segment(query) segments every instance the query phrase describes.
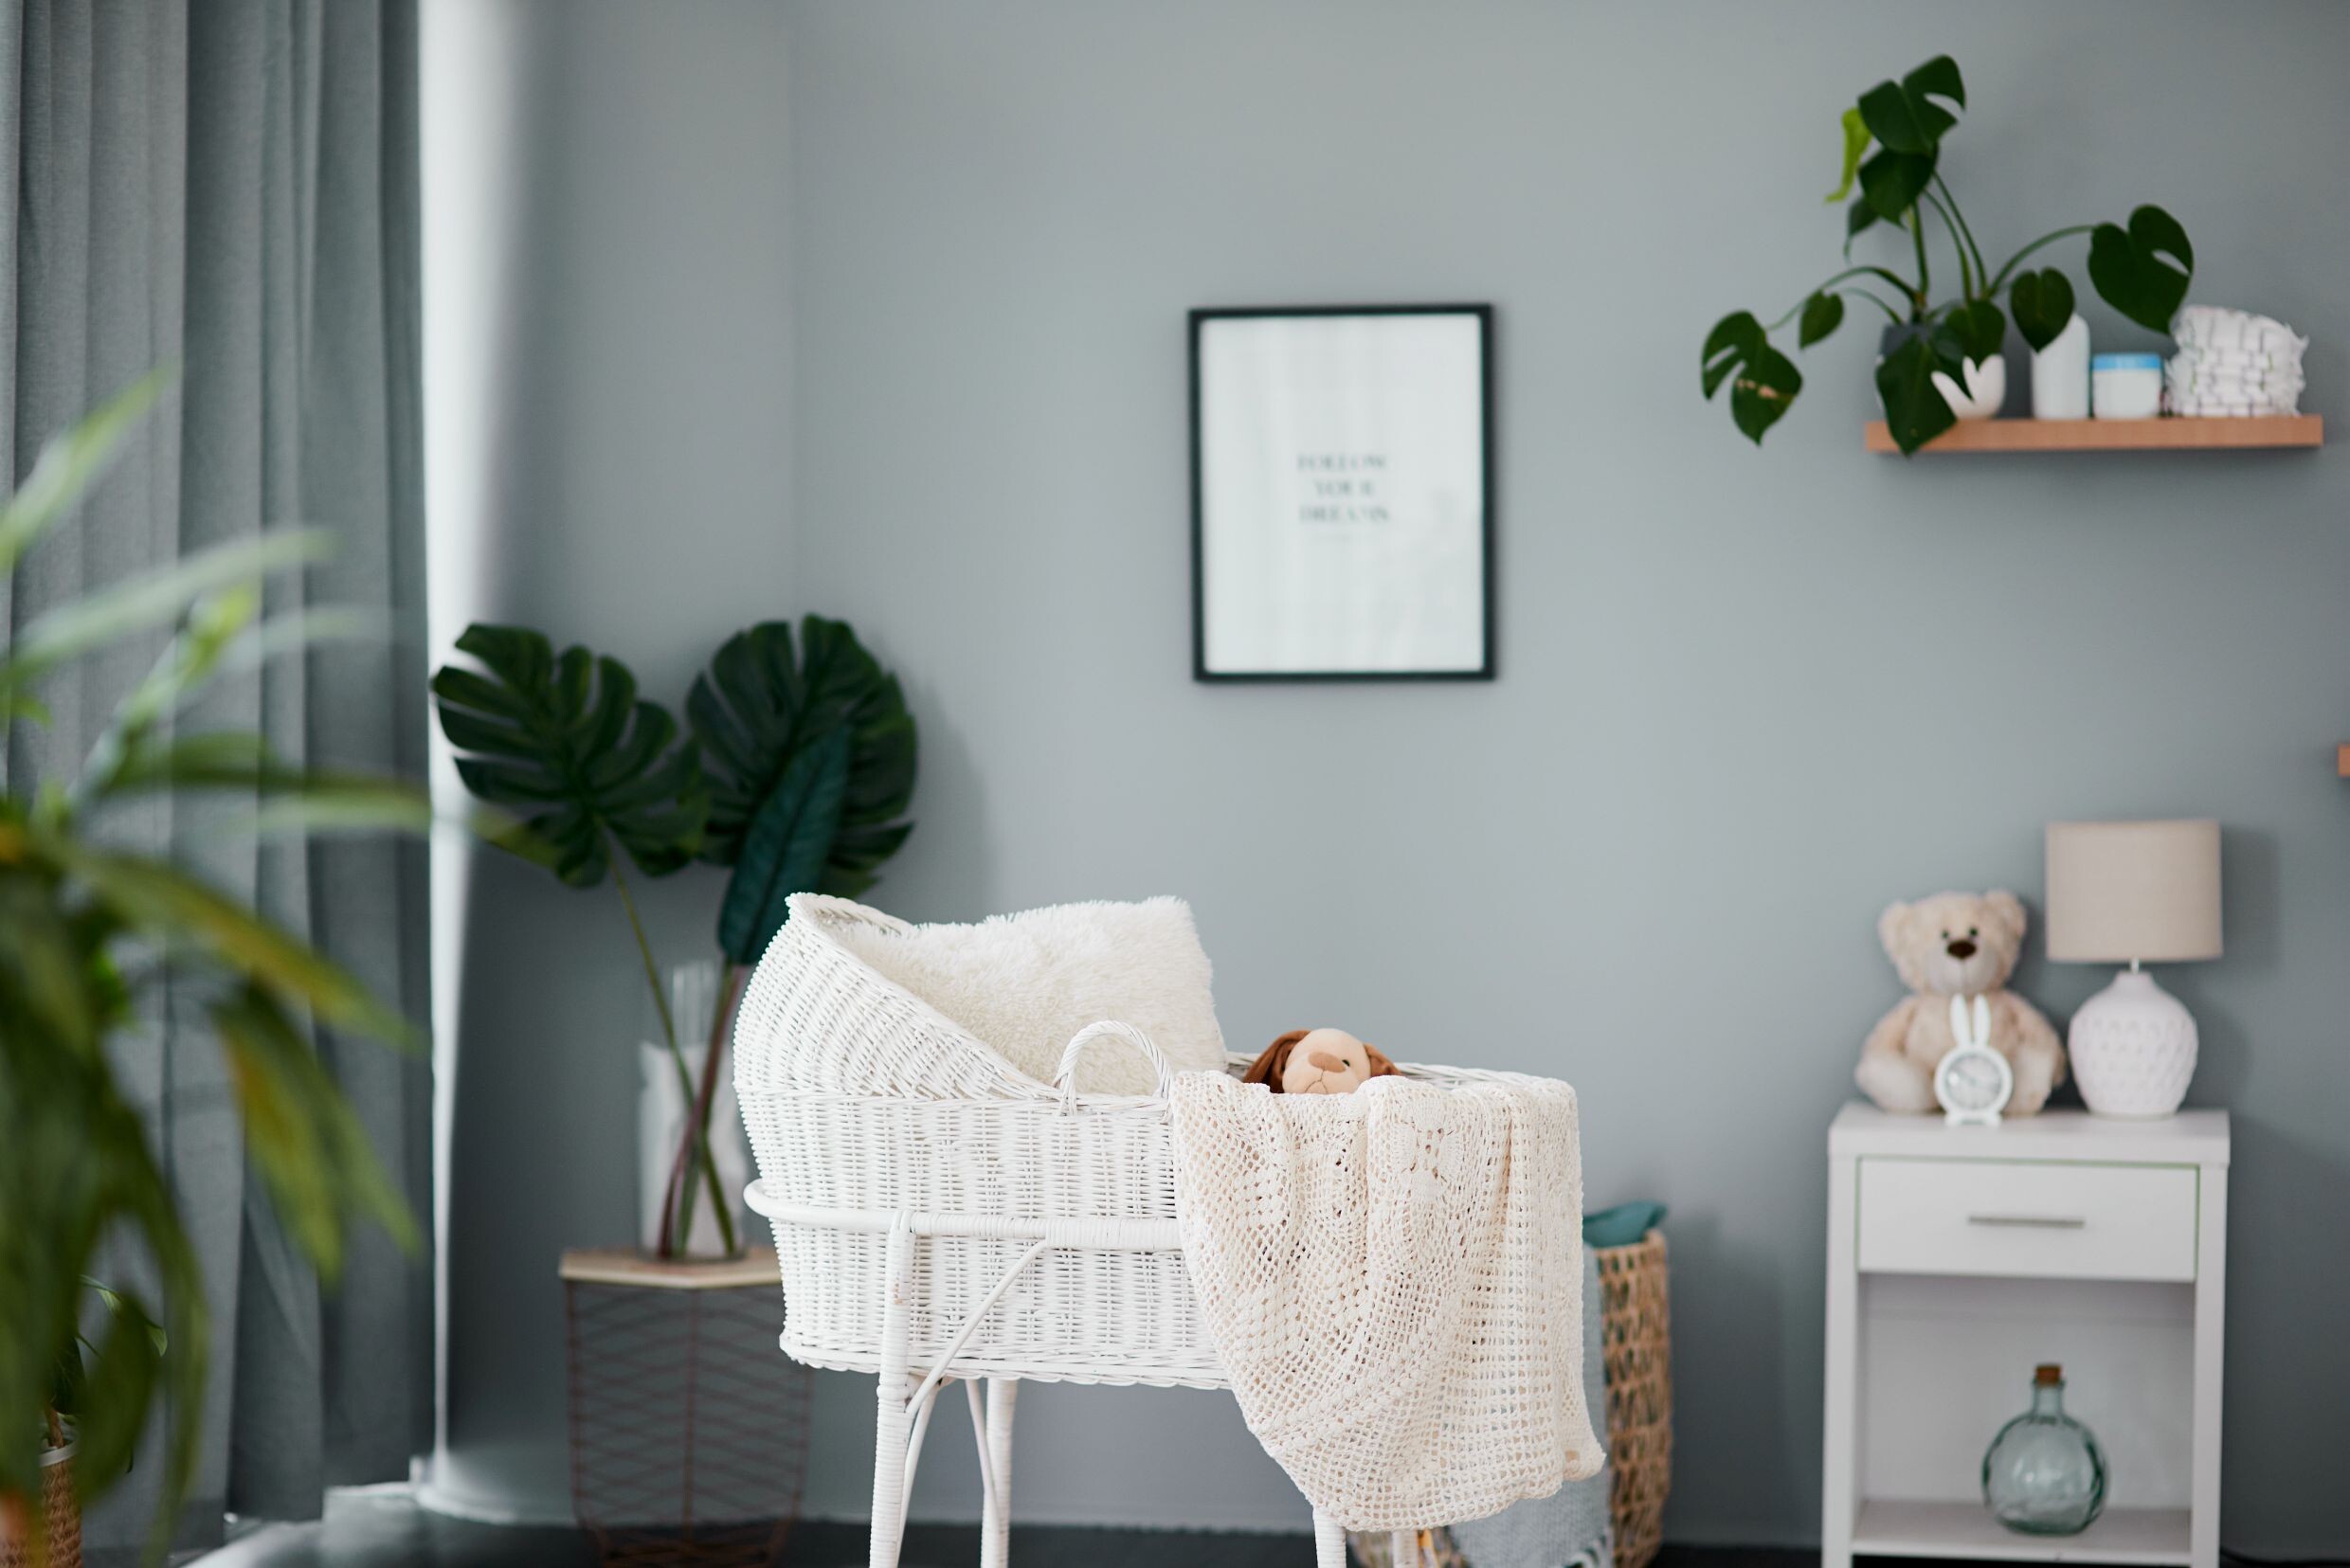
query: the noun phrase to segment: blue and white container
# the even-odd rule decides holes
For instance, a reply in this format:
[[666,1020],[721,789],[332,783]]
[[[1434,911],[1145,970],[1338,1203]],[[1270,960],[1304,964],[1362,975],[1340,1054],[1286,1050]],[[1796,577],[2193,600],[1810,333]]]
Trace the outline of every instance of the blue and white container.
[[2140,420],[2159,417],[2161,407],[2163,378],[2162,358],[2155,353],[2097,354],[2092,361],[2093,417],[2103,420]]

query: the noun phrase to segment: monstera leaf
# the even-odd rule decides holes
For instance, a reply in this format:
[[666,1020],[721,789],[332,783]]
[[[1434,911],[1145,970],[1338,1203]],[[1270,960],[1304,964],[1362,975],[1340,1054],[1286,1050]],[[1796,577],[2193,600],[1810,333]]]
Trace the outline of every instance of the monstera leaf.
[[2007,324],[2006,315],[1993,300],[1978,298],[1952,311],[1947,319],[1948,333],[1956,341],[1964,358],[1982,362],[1999,354],[2004,345]]
[[1702,386],[1709,400],[1726,379],[1731,387],[1730,409],[1735,425],[1759,446],[1766,430],[1787,412],[1802,387],[1802,378],[1793,362],[1769,343],[1766,331],[1751,313],[1741,311],[1722,318],[1709,333],[1702,351]]
[[1846,260],[1851,258],[1853,240],[1878,221],[1878,216],[1865,196],[1853,202],[1847,211],[1846,233],[1843,249]]
[[1827,293],[1816,293],[1806,300],[1800,315],[1799,329],[1799,347],[1808,348],[1831,335],[1842,322],[1846,308],[1840,296]]
[[688,716],[710,777],[712,803],[702,858],[734,868],[720,918],[720,946],[736,964],[754,964],[784,921],[784,899],[804,890],[854,897],[873,885],[877,868],[901,846],[913,825],[903,820],[915,781],[916,730],[899,688],[844,623],[812,615],[803,620],[797,650],[788,622],[764,622],[737,634],[722,645],[688,697]]
[[1956,424],[1955,417],[1931,379],[1938,369],[1955,377],[1961,374],[1961,347],[1946,327],[1928,332],[1912,332],[1884,355],[1874,373],[1889,433],[1904,455],[1908,455]]
[[836,727],[792,755],[778,783],[751,820],[720,909],[719,946],[735,964],[752,964],[786,919],[786,901],[793,892],[811,890],[822,883],[834,838],[839,834],[849,774],[852,737],[846,727]]
[[[1966,105],[1962,77],[1954,60],[1947,55],[1935,57],[1907,74],[1898,84],[1888,80],[1860,96],[1856,109],[1867,131],[1888,150],[1907,154],[1932,154],[1938,152],[1941,136],[1956,124],[1956,117],[1943,103],[1961,109]],[[1852,134],[1847,128],[1848,147]]]
[[1841,203],[1850,196],[1856,180],[1859,165],[1873,138],[1857,106],[1844,110],[1840,119],[1843,155],[1839,184],[1824,199],[1827,205]]
[[[1962,80],[1954,60],[1944,55],[1926,62],[1898,82],[1883,81],[1861,96],[1855,108],[1863,129],[1882,150],[1855,167],[1863,198],[1876,218],[1898,223],[1929,186],[1937,170],[1941,136],[1956,124],[1956,117],[1943,103],[1963,109],[1965,99]],[[1846,165],[1851,170],[1867,142],[1857,143],[1849,120],[1846,125]]]
[[2130,320],[2154,332],[2165,332],[2186,295],[2194,269],[2194,250],[2183,226],[2161,207],[2145,204],[2133,211],[2126,227],[2109,223],[2098,225],[2092,233],[2088,268],[2096,292]]
[[479,660],[487,675],[451,664],[437,672],[432,683],[443,732],[457,751],[460,776],[475,796],[521,815],[520,831],[498,836],[500,846],[546,863],[569,886],[586,888],[604,880],[615,842],[646,876],[662,876],[692,861],[701,845],[709,803],[693,751],[677,746],[678,725],[660,705],[638,699],[635,676],[618,661],[574,645],[556,657],[546,636],[527,628],[475,624],[459,639],[457,648]]
[[2035,352],[2047,349],[2065,330],[2074,314],[2075,297],[2070,280],[2062,271],[2052,267],[2019,275],[2011,287],[2010,297],[2016,327]]

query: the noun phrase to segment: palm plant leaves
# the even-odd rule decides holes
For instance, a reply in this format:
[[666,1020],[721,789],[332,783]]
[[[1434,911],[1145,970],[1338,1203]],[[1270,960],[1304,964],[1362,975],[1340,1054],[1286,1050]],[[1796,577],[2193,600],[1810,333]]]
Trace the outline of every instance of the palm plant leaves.
[[678,724],[660,705],[638,699],[635,676],[617,660],[574,645],[557,657],[544,635],[523,627],[476,624],[459,638],[457,648],[479,660],[487,675],[453,665],[437,672],[432,683],[443,733],[459,751],[458,771],[474,795],[522,815],[521,831],[493,840],[530,858],[544,858],[567,885],[585,888],[600,883],[610,866],[613,842],[648,876],[665,875],[690,862],[701,845],[709,804],[693,749],[677,747]]
[[[755,923],[721,921],[721,944],[734,963],[754,963],[781,923],[782,895],[804,890],[853,897],[873,886],[878,867],[903,844],[913,824],[901,820],[911,802],[916,775],[917,733],[898,685],[843,622],[810,614],[803,620],[797,651],[788,622],[763,622],[728,639],[688,694],[688,715],[710,776],[712,805],[703,858],[736,869],[727,907],[765,911]],[[809,821],[805,808],[784,803],[826,777],[823,765],[795,763],[837,733],[845,734],[845,761],[837,830],[813,872],[785,855],[793,838],[772,829],[780,820]]]
[[271,1193],[279,1217],[329,1283],[339,1274],[348,1218],[362,1215],[382,1226],[406,1247],[415,1244],[414,1224],[402,1200],[375,1161],[356,1114],[279,997],[265,986],[249,981],[207,1009],[226,1053],[254,1162]]
[[125,928],[196,953],[222,972],[305,1004],[323,1023],[395,1044],[412,1044],[415,1030],[394,1011],[376,1000],[361,982],[311,946],[280,929],[232,898],[172,866],[148,857],[95,849],[80,842],[41,838],[35,843],[105,901]]
[[[81,1341],[65,1364],[71,1370],[63,1379],[55,1407],[61,1415],[74,1416],[81,1458],[96,1475],[116,1475],[128,1467],[143,1422],[139,1420],[168,1368],[169,1337],[154,1321],[136,1295],[112,1289],[85,1277],[81,1284],[103,1303],[106,1324],[98,1342]],[[79,1351],[85,1343],[91,1352],[86,1361]]]
[[[45,1424],[23,1417],[47,1408],[72,1415],[81,1451],[76,1472],[86,1499],[103,1491],[120,1472],[158,1400],[170,1424],[151,1551],[158,1560],[194,1470],[206,1379],[206,1304],[200,1268],[139,1111],[120,1092],[108,1042],[134,1016],[122,960],[130,950],[161,958],[177,989],[204,998],[229,1061],[248,1147],[303,1254],[331,1277],[352,1218],[369,1216],[407,1240],[413,1226],[297,1018],[307,1018],[391,1040],[409,1039],[410,1028],[330,959],[166,861],[103,843],[84,831],[84,813],[142,790],[225,788],[310,821],[419,826],[423,794],[396,782],[297,769],[250,734],[170,735],[168,720],[211,678],[339,631],[332,616],[296,617],[255,627],[261,576],[317,557],[326,541],[315,532],[279,531],[207,551],[49,609],[0,647],[0,720],[38,716],[41,676],[154,626],[174,626],[167,653],[118,706],[78,782],[10,776],[0,799],[0,1512],[38,1523]],[[17,495],[0,503],[0,573],[68,514],[169,379],[158,373],[118,398],[48,447]],[[135,1241],[153,1264],[158,1315],[136,1292],[98,1288],[107,1317],[94,1343],[80,1332],[89,1259],[112,1237]]]
[[0,508],[0,576],[11,569],[24,551],[63,518],[111,465],[124,442],[173,379],[170,368],[159,368],[104,404],[71,429],[45,444],[29,475]]
[[225,590],[232,591],[268,575],[323,558],[330,550],[331,537],[320,530],[281,530],[222,544],[92,592],[36,617],[16,635],[0,676],[0,702],[6,701],[53,669],[140,632],[176,622],[193,606]]
[[[120,1472],[161,1389],[169,1389],[170,1428],[156,1546],[193,1471],[205,1379],[205,1301],[198,1268],[141,1120],[118,1090],[104,1041],[125,1011],[105,954],[122,932],[111,910],[42,858],[12,798],[0,805],[0,1500],[39,1497],[42,1426],[23,1417],[64,1397],[83,1446],[77,1474],[86,1497],[103,1491]],[[106,1236],[127,1231],[137,1235],[155,1266],[174,1352],[161,1361],[146,1306],[127,1291],[106,1298],[113,1321],[85,1360],[80,1349],[80,1312],[88,1261]]]

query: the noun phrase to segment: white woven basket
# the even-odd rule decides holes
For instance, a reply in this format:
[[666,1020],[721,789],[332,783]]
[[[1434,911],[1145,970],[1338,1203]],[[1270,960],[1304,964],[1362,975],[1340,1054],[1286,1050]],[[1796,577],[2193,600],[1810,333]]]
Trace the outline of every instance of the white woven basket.
[[[944,1365],[947,1376],[1224,1387],[1180,1253],[1165,1099],[1072,1095],[1029,1078],[932,1008],[867,966],[831,938],[841,923],[858,919],[902,930],[904,925],[847,902],[804,894],[747,992],[736,1034],[736,1090],[762,1177],[752,1200],[773,1222],[787,1308],[783,1346],[795,1359],[830,1369],[878,1372],[883,1358],[887,1232],[870,1217],[895,1215],[981,1217],[1001,1223],[999,1236],[931,1233],[914,1256],[909,1357],[921,1366],[935,1363],[968,1322],[967,1340]],[[1110,1024],[1072,1041],[1069,1061],[1086,1048],[1140,1050],[1166,1082],[1166,1063],[1139,1032]],[[1043,1240],[1047,1224],[1059,1245],[1014,1274],[1022,1255]]]

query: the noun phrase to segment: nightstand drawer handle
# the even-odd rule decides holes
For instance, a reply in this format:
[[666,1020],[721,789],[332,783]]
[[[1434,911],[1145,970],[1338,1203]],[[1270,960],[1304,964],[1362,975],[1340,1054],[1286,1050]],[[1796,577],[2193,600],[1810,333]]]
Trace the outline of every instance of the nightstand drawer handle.
[[2085,1228],[2088,1220],[2079,1217],[2056,1217],[1975,1214],[1968,1216],[1967,1222],[1971,1225],[1998,1227],[2076,1230]]

